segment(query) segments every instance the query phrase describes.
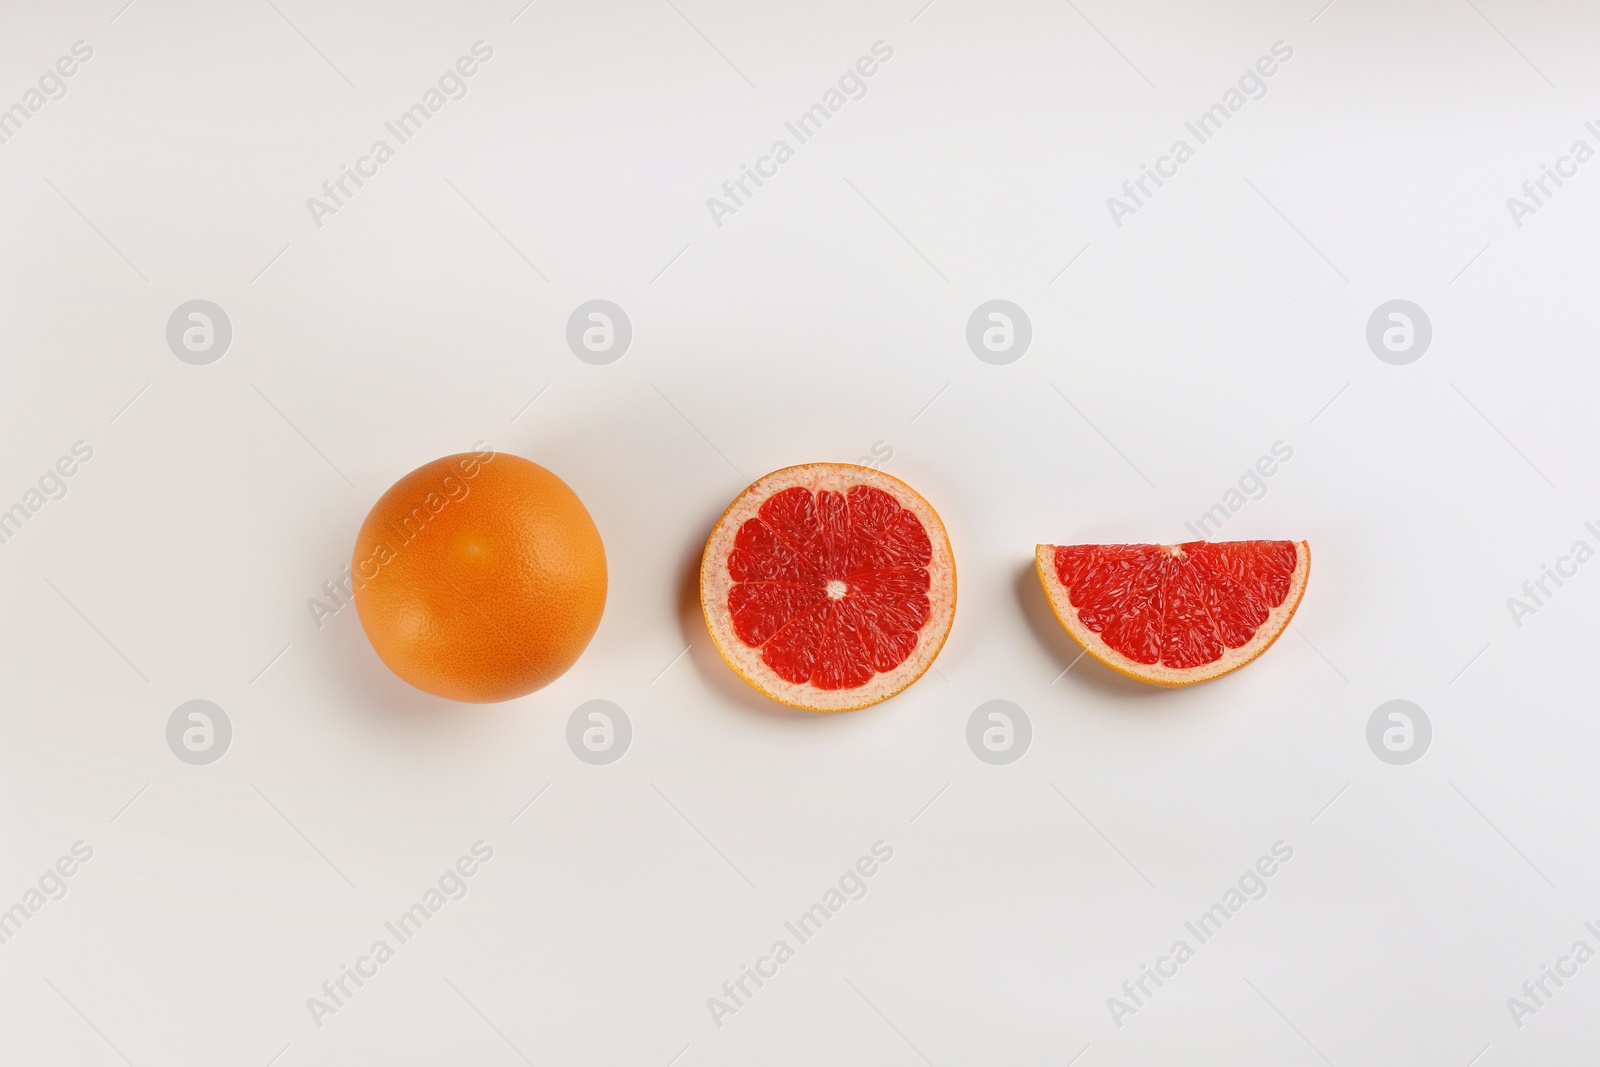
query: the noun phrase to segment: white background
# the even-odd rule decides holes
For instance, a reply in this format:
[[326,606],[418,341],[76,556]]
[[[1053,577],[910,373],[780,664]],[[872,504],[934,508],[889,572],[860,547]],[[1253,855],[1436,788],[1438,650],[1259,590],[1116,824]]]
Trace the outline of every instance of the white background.
[[[0,909],[81,838],[95,855],[0,953],[0,1060],[8,1064],[937,1064],[1568,1064],[1592,1049],[1600,964],[1591,964],[1518,1029],[1505,1002],[1600,919],[1592,655],[1600,566],[1583,569],[1518,628],[1505,603],[1597,520],[1592,309],[1600,163],[1590,163],[1519,229],[1504,203],[1598,119],[1594,7],[1483,0],[1184,3],[733,3],[714,0],[438,4],[101,1],[7,8],[0,36],[0,107],[16,101],[78,39],[95,54],[0,152],[0,506],[10,506],[78,439],[95,455],[0,553]],[[603,624],[581,663],[545,691],[499,706],[455,706],[413,691],[382,667],[349,609],[315,626],[306,602],[340,571],[366,509],[403,472],[481,439],[549,466],[585,499],[606,542],[612,587]],[[788,463],[868,457],[874,446],[942,512],[958,557],[961,604],[937,670],[886,705],[826,718],[768,704],[722,666],[699,620],[694,570],[710,524],[748,480]],[[1293,630],[1248,670],[1190,691],[1149,690],[1075,658],[1030,573],[1035,542],[1174,541],[1280,439],[1294,455],[1220,536],[1310,539],[1316,562]],[[495,850],[472,884],[320,1029],[305,1003],[480,838]],[[878,839],[895,858],[737,1014],[716,1027],[705,1004]],[[305,203],[479,39],[494,58],[336,214],[315,226]],[[719,229],[705,204],[880,39],[895,53],[854,100]],[[1119,1029],[1106,1004],[1279,839],[1295,854],[1253,901]],[[1105,204],[1280,39],[1294,57],[1138,214],[1115,226]],[[633,720],[633,747],[613,766],[586,766],[566,747],[566,718],[589,699],[614,700]],[[597,297],[627,309],[635,339],[612,366],[581,363],[563,339],[571,310]],[[235,737],[219,763],[189,767],[166,748],[167,717],[195,697],[224,707]],[[180,363],[163,336],[172,309],[200,297],[226,309],[235,339],[214,365]],[[1409,367],[1380,363],[1364,341],[1372,309],[1401,297],[1431,316],[1433,346]],[[964,740],[972,709],[999,697],[1026,709],[1033,747],[1013,766],[980,763]],[[1035,339],[1015,364],[980,363],[963,338],[972,309],[999,297],[1027,310]],[[1366,746],[1368,715],[1395,697],[1425,708],[1435,739],[1419,763],[1390,767]]]

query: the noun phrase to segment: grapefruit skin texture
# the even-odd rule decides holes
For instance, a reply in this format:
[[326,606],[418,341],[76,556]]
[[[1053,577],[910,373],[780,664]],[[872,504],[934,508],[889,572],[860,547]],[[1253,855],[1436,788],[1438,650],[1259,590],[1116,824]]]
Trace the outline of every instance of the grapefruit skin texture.
[[490,703],[528,695],[555,680],[578,660],[600,623],[607,592],[607,568],[600,534],[580,499],[557,475],[527,459],[503,453],[477,452],[444,456],[405,475],[377,501],[360,529],[353,556],[354,597],[361,623],[379,657],[400,678],[424,692],[460,702]]
[[[1241,668],[1256,659],[1271,646],[1288,626],[1304,595],[1309,576],[1311,557],[1308,541],[1286,542],[1295,548],[1295,564],[1288,576],[1288,587],[1284,599],[1272,608],[1247,641],[1227,648],[1217,660],[1192,667],[1175,668],[1159,662],[1151,664],[1141,662],[1108,645],[1099,632],[1084,624],[1056,567],[1056,545],[1036,545],[1036,570],[1047,599],[1058,621],[1086,652],[1117,673],[1148,684],[1165,687],[1181,687],[1211,680]],[[1181,551],[1189,546],[1159,546],[1169,551]],[[1102,546],[1110,548],[1150,546]]]
[[[700,587],[702,609],[711,638],[723,660],[746,682],[772,700],[797,709],[819,712],[853,711],[879,703],[909,687],[929,669],[946,641],[955,616],[956,590],[954,556],[944,525],[931,505],[908,484],[872,468],[843,463],[810,463],[777,470],[752,483],[728,507],[709,536],[702,559]],[[820,668],[814,675],[829,687],[784,677],[793,662],[775,668],[764,658],[764,647],[747,643],[755,613],[737,591],[762,582],[759,576],[734,574],[731,558],[736,551],[751,559],[751,537],[759,532],[763,505],[781,496],[780,505],[794,498],[797,487],[811,492],[819,516],[844,508],[856,522],[885,518],[884,493],[899,507],[891,522],[903,538],[900,551],[916,557],[882,570],[861,562],[872,557],[872,538],[811,545],[835,566],[812,568],[819,590],[832,587],[856,619],[899,617],[891,637],[904,641],[906,619],[922,618],[908,650],[887,640],[876,650],[882,658],[862,684],[839,683]],[[803,602],[812,607],[834,594],[812,591]],[[887,614],[874,598],[882,595],[898,602]],[[763,644],[772,649],[782,642],[783,627]],[[920,532],[906,521],[914,517]],[[791,618],[801,619],[802,606]]]

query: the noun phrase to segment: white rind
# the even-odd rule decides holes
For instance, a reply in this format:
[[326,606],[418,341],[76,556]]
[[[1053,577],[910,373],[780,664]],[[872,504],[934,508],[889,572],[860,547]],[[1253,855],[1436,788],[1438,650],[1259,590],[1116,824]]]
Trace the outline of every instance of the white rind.
[[1309,575],[1310,551],[1307,541],[1295,541],[1297,559],[1288,593],[1245,645],[1227,650],[1218,661],[1195,668],[1174,668],[1161,664],[1142,664],[1110,647],[1099,634],[1082,623],[1055,568],[1054,553],[1057,546],[1041,544],[1036,547],[1036,567],[1043,587],[1059,622],[1088,653],[1120,673],[1155,685],[1178,687],[1209,680],[1238,669],[1261,655],[1284,631],[1303,597]]
[[[954,559],[945,527],[931,505],[906,483],[871,468],[849,464],[815,463],[780,469],[754,482],[727,508],[709,539],[702,560],[700,587],[702,607],[710,635],[724,659],[752,686],[773,699],[790,706],[817,711],[849,711],[876,704],[904,690],[929,669],[947,637],[954,617],[956,586]],[[918,634],[918,644],[910,656],[894,670],[877,674],[859,688],[824,690],[808,684],[794,684],[778,676],[761,658],[761,650],[744,644],[736,634],[727,604],[733,583],[727,560],[740,526],[758,513],[760,506],[774,494],[793,487],[840,492],[860,484],[886,491],[921,521],[932,545],[932,557],[928,566],[930,617]]]

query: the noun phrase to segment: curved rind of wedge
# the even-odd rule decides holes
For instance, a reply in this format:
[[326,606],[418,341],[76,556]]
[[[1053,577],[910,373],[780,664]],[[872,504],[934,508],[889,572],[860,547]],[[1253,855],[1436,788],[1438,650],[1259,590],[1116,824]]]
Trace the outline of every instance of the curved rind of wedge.
[[1297,559],[1288,593],[1245,644],[1227,650],[1219,660],[1193,668],[1174,668],[1160,663],[1148,664],[1141,663],[1110,647],[1099,634],[1083,624],[1066,588],[1058,576],[1055,565],[1055,545],[1036,545],[1036,568],[1041,585],[1055,615],[1062,626],[1090,655],[1118,673],[1145,683],[1165,687],[1181,687],[1211,680],[1239,669],[1258,657],[1275,642],[1288,625],[1298,607],[1306,589],[1311,557],[1307,541],[1295,542]]

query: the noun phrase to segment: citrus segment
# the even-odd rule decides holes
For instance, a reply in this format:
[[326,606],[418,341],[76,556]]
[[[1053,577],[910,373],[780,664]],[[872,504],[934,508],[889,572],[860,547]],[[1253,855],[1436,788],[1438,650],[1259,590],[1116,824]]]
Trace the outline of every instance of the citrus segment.
[[1037,546],[1035,567],[1058,620],[1089,653],[1123,674],[1157,685],[1178,686],[1211,679],[1244,666],[1273,643],[1290,621],[1303,595],[1310,564],[1309,545],[1302,541],[1245,541],[1216,543]]
[[746,681],[776,700],[811,710],[848,710],[874,704],[905,688],[928,668],[947,634],[955,611],[954,564],[942,523],[931,507],[906,484],[872,469],[844,464],[811,464],[777,471],[751,485],[728,509],[711,535],[702,561],[701,596],[708,627],[721,654]]

